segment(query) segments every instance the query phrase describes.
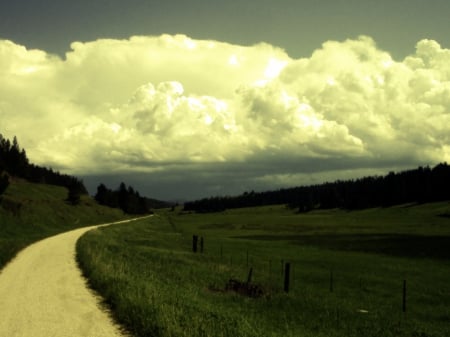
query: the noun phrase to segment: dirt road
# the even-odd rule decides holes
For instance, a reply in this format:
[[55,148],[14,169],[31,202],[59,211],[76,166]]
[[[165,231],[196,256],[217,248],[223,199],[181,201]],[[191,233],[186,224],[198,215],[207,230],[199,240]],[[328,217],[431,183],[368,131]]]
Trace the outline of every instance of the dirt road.
[[100,308],[98,298],[88,289],[75,260],[75,245],[78,238],[87,231],[99,226],[92,226],[71,231],[39,241],[20,252],[17,257],[0,272],[0,336],[11,337],[78,337],[105,337],[124,336],[114,324],[107,313]]

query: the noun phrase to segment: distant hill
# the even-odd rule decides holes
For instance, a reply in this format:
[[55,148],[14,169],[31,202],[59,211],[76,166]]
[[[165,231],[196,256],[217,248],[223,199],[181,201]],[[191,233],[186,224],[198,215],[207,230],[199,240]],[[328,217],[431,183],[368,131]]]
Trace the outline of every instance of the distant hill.
[[384,176],[371,176],[352,180],[329,182],[315,185],[296,187],[264,192],[249,192],[236,196],[222,196],[207,198],[184,203],[184,210],[200,212],[215,212],[227,209],[280,204],[286,204],[293,208],[297,208],[299,212],[305,212],[315,209],[327,209],[338,208],[351,210],[375,207],[386,207],[408,203],[420,203],[450,200],[450,166],[446,163],[442,163],[432,168],[428,167],[422,167],[397,173],[391,172]]
[[[28,245],[43,238],[75,228],[123,219],[128,217],[121,209],[102,206],[89,196],[83,182],[76,177],[59,173],[49,168],[41,167],[30,163],[25,150],[20,148],[16,137],[11,141],[4,138],[0,133],[0,269],[22,249]],[[146,209],[152,205],[148,199],[144,198]]]
[[17,177],[22,178],[30,182],[47,184],[66,187],[72,194],[72,198],[76,196],[77,202],[80,195],[87,195],[87,190],[81,180],[75,177],[57,172],[50,168],[43,167],[30,163],[25,150],[26,149],[20,148],[17,138],[15,136],[12,142],[8,139],[4,138],[2,134],[0,134],[0,194],[5,190],[8,183],[7,176]]
[[82,195],[79,204],[74,206],[66,202],[67,189],[60,186],[32,183],[20,178],[12,177],[8,187],[0,197],[0,270],[20,250],[35,241],[75,228],[123,219],[127,217],[121,210],[100,206],[89,195]]
[[[25,150],[20,147],[16,137],[11,141],[5,138],[0,133],[0,195],[5,191],[9,184],[11,178],[15,177],[24,179],[30,182],[60,186],[67,188],[67,197],[64,199],[73,205],[77,205],[81,201],[81,196],[89,194],[82,180],[76,177],[60,173],[50,168],[43,167],[30,163]],[[129,214],[145,214],[150,213],[152,208],[161,208],[173,206],[167,202],[140,196],[138,191],[131,187],[127,187],[123,182],[118,190],[114,191],[101,184],[95,198],[99,204],[115,208],[119,208]]]

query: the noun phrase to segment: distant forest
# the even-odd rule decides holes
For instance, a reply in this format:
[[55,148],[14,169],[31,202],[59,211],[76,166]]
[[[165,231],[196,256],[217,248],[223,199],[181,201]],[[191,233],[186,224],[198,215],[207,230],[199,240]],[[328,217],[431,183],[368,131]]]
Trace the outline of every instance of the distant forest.
[[82,181],[75,177],[68,175],[62,174],[51,169],[35,165],[30,163],[25,150],[20,148],[17,138],[15,136],[12,142],[8,139],[5,139],[1,133],[0,136],[0,194],[5,191],[9,183],[9,175],[21,178],[36,183],[42,183],[66,187],[69,191],[69,201],[76,203],[80,195],[88,193]]
[[[10,177],[15,177],[22,178],[31,182],[61,186],[68,189],[67,201],[74,205],[79,204],[81,195],[87,195],[88,193],[83,181],[73,176],[62,174],[50,168],[41,167],[30,163],[25,150],[20,148],[17,138],[15,136],[12,142],[4,137],[0,133],[0,195],[4,192],[9,185]],[[158,208],[171,206],[171,204],[149,198],[141,197],[138,192],[122,183],[117,191],[108,190],[102,183],[98,189],[95,198],[100,204],[115,208],[121,208],[125,213],[136,214],[140,214],[151,213],[150,208]]]
[[321,184],[282,189],[274,191],[258,192],[247,192],[238,196],[231,196],[213,197],[184,203],[184,211],[209,212],[216,212],[228,209],[268,205],[285,204],[301,212],[306,212],[316,209],[328,209],[337,208],[353,210],[376,207],[386,207],[409,203],[423,203],[450,200],[450,166],[446,163],[441,163],[434,167],[422,167],[397,173],[391,172],[384,176],[371,176],[353,180],[329,182]]
[[108,188],[103,184],[100,184],[97,188],[97,192],[95,196],[96,201],[100,204],[114,208],[121,208],[125,213],[134,214],[146,214],[151,213],[151,208],[162,208],[171,206],[172,204],[165,202],[140,196],[139,192],[134,190],[131,186],[127,187],[125,183],[122,182],[117,190],[112,190]]

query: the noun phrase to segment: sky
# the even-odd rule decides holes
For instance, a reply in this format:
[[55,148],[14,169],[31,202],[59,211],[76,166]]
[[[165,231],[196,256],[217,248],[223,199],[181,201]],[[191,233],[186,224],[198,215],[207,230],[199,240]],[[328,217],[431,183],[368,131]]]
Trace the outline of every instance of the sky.
[[82,178],[92,194],[101,181],[114,189],[122,180],[147,196],[168,200],[188,200],[216,195],[233,195],[252,190],[259,191],[373,175],[450,161],[450,2],[446,0],[413,0],[255,1],[184,1],[102,0],[96,1],[0,0],[0,133],[9,138],[17,136],[31,161]]

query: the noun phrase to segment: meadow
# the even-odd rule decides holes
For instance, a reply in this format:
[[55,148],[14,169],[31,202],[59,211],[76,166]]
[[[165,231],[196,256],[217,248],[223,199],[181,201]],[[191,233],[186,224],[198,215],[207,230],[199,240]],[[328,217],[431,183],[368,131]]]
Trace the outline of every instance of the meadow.
[[[373,336],[444,337],[450,335],[450,203],[437,203],[347,212],[342,210],[316,211],[300,215],[282,206],[240,209],[210,214],[187,214],[180,211],[161,211],[151,218],[122,226],[112,226],[89,232],[77,242],[77,258],[92,287],[102,295],[116,318],[135,336]],[[250,267],[252,271],[251,283],[257,285],[263,292],[262,296],[254,298],[225,289],[231,278],[247,282]],[[204,239],[204,252],[193,253],[193,234]],[[284,266],[287,261],[291,267],[289,292],[284,291]],[[406,303],[403,299],[404,281],[406,281]]]
[[65,201],[68,193],[66,188],[44,184],[35,184],[14,177],[4,194],[0,195],[0,269],[4,267],[19,251],[30,244],[46,237],[84,226],[108,222],[125,218],[123,212],[116,209],[100,206],[91,198],[86,195],[81,197],[80,205],[74,206],[69,204]]

